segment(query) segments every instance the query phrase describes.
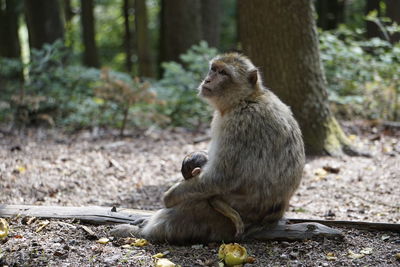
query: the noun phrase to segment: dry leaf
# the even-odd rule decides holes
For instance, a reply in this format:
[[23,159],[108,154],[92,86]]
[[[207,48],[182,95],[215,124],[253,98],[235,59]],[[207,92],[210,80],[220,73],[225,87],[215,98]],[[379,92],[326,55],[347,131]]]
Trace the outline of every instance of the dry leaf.
[[156,267],[176,267],[177,265],[170,261],[171,260],[165,259],[158,259],[156,263]]
[[165,257],[165,254],[161,253],[158,253],[152,256],[154,258],[161,258]]
[[26,224],[29,225],[33,223],[37,218],[35,217],[31,217],[27,219]]
[[17,174],[24,174],[26,171],[26,167],[21,165],[17,165],[14,170],[13,172]]
[[136,239],[138,240],[134,240],[136,241],[131,244],[132,245],[137,247],[141,247],[146,246],[150,243],[145,239]]
[[337,260],[337,259],[336,255],[332,252],[330,252],[326,254],[326,259],[329,261],[333,261]]
[[102,244],[106,244],[110,242],[110,240],[108,238],[104,237],[99,239],[95,242]]
[[322,168],[317,168],[319,169],[314,170],[314,174],[315,176],[314,180],[318,181],[325,178],[328,174],[328,172]]
[[366,255],[368,255],[372,254],[373,250],[373,248],[365,247],[367,248],[364,248],[359,252]]
[[357,136],[355,135],[348,135],[348,139],[352,141],[356,140],[357,138]]
[[349,250],[348,251],[348,258],[355,259],[359,259],[365,256],[364,254],[354,253],[353,251]]
[[91,237],[96,237],[95,231],[94,233],[89,227],[83,225],[81,226],[84,231]]
[[2,239],[8,236],[9,230],[9,225],[7,221],[5,219],[1,218],[0,219],[0,239]]
[[36,233],[38,233],[43,230],[46,226],[50,224],[50,221],[46,220],[45,221],[41,221],[39,222],[39,226],[36,230]]

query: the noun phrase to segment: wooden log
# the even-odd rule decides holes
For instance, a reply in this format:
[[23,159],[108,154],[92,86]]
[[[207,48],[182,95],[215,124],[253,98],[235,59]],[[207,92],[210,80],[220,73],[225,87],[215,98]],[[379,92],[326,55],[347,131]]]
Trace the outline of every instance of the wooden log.
[[290,223],[296,223],[313,222],[322,224],[330,226],[341,227],[348,227],[363,230],[374,230],[383,231],[400,232],[400,224],[396,223],[381,223],[362,221],[353,221],[333,220],[311,219],[303,219],[289,218],[286,220]]
[[137,220],[150,217],[155,212],[151,211],[128,209],[117,209],[113,207],[102,207],[96,206],[82,207],[48,206],[18,205],[10,205],[0,204],[0,217],[10,217],[18,215],[39,217],[41,218],[76,219],[89,223],[98,224],[121,223],[131,223]]
[[261,241],[271,240],[294,241],[298,241],[307,240],[319,238],[325,238],[342,239],[343,235],[340,230],[334,229],[318,223],[310,222],[309,223],[287,224],[277,224],[275,227],[257,232],[254,236],[250,237]]
[[[51,206],[10,205],[0,204],[0,217],[10,217],[18,215],[25,216],[32,216],[42,218],[55,218],[62,219],[73,218],[78,219],[84,222],[95,224],[104,224],[117,223],[134,224],[139,221],[149,218],[155,212],[133,209],[129,209],[110,207],[100,207],[96,206],[88,207],[73,207]],[[250,237],[259,240],[298,240],[311,239],[319,237],[333,238],[342,237],[341,231],[329,227],[325,225],[340,227],[350,227],[358,229],[375,230],[400,232],[400,224],[381,223],[377,223],[354,221],[334,221],[311,219],[284,219],[277,225],[274,228],[260,231]]]

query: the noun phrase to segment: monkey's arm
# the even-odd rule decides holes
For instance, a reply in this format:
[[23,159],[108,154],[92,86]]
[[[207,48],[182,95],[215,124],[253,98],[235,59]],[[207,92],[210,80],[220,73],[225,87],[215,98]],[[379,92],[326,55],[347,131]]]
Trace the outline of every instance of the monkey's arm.
[[175,184],[164,194],[164,202],[166,207],[169,208],[174,206],[186,200],[193,199],[206,199],[218,194],[219,193],[217,190],[213,190],[212,186],[208,186],[201,180],[199,176],[196,176],[190,179],[182,181]]
[[[238,174],[235,169],[227,166],[231,165],[226,163],[229,162],[234,165],[237,161],[236,157],[239,153],[233,152],[231,147],[229,152],[226,152],[224,148],[219,152],[218,158],[223,160],[215,160],[214,162],[210,162],[210,165],[205,167],[200,174],[190,179],[179,182],[172,186],[164,195],[164,203],[167,208],[174,206],[186,200],[206,199],[235,190],[239,185],[240,187],[241,179],[236,179]],[[241,149],[238,145],[236,149]]]

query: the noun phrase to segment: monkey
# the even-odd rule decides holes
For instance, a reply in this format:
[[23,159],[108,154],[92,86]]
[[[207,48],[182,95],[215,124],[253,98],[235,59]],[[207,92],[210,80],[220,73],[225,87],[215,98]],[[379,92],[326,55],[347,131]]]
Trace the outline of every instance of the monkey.
[[217,56],[210,61],[210,68],[205,78],[199,85],[199,96],[207,101],[214,109],[211,125],[211,139],[208,149],[208,160],[198,175],[190,179],[180,181],[171,186],[164,194],[163,199],[165,208],[159,210],[150,217],[142,228],[135,225],[116,227],[111,234],[115,236],[128,236],[132,234],[156,242],[167,242],[176,244],[219,242],[219,241],[230,242],[235,240],[235,228],[228,218],[210,206],[210,199],[217,197],[235,210],[243,221],[245,229],[243,239],[253,238],[260,232],[273,226],[282,218],[292,196],[300,183],[305,162],[304,148],[301,131],[289,107],[282,102],[273,92],[262,84],[260,72],[248,58],[238,53],[228,53]]
[[[206,152],[202,151],[197,151],[186,155],[182,163],[181,172],[184,179],[190,179],[200,174],[202,167],[206,164],[208,160]],[[243,233],[244,229],[244,225],[242,220],[239,214],[226,203],[222,200],[216,197],[209,200],[211,206],[216,210],[224,215],[230,219],[235,226],[236,232],[234,237],[240,237]]]
[[181,172],[184,179],[188,179],[192,178],[200,173],[202,167],[207,163],[208,159],[207,153],[204,151],[197,151],[189,154],[185,156],[182,162]]

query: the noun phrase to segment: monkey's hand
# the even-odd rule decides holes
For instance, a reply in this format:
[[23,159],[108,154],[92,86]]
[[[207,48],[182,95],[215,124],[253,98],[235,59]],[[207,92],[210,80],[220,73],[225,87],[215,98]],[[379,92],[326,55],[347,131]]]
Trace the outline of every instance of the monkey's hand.
[[184,182],[179,182],[170,187],[164,194],[163,200],[166,207],[167,208],[173,207],[179,203],[179,199],[175,196],[177,195],[176,191],[180,190],[178,189],[177,189],[181,183],[185,182],[183,181]]
[[[198,175],[190,179],[182,181],[175,184],[164,194],[164,203],[167,208],[172,207],[182,202],[187,200],[200,199],[206,199],[216,194],[212,189],[211,191],[212,186],[206,186],[202,181]],[[205,188],[209,188],[211,189],[206,191]]]

